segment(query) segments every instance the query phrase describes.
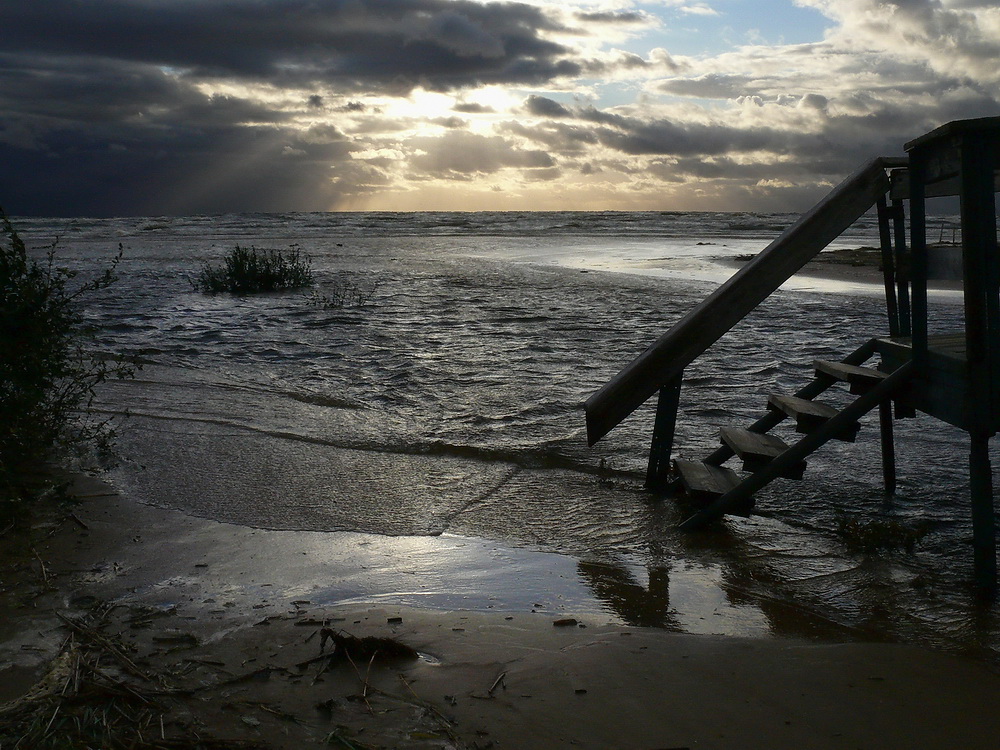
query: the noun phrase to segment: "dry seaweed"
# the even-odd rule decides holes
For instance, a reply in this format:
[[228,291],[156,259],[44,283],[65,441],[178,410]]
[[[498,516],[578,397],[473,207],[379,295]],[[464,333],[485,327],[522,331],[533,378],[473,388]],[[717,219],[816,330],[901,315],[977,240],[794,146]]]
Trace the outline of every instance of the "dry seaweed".
[[331,657],[335,660],[347,658],[359,661],[370,661],[375,658],[394,659],[415,659],[419,657],[418,651],[394,639],[371,636],[359,638],[342,631],[336,631],[330,628],[323,628],[320,632],[320,647],[321,651],[325,650],[327,641],[333,641],[334,647]]
[[[95,609],[88,622],[59,615],[70,631],[57,657],[52,660],[44,677],[23,697],[0,706],[0,748],[38,748],[97,747],[107,750],[168,750],[175,748],[214,750],[246,750],[265,747],[252,741],[207,737],[176,721],[164,721],[170,712],[169,698],[188,692],[174,688],[166,675],[150,673],[139,668],[125,653],[126,647],[99,631],[109,610]],[[108,669],[117,669],[121,674],[114,674]]]

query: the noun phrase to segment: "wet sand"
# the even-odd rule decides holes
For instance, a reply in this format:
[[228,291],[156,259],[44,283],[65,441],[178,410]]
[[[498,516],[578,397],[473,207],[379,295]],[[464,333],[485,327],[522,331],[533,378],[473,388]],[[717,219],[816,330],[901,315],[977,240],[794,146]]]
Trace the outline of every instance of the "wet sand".
[[[312,746],[514,748],[993,748],[1000,719],[990,708],[1000,699],[1000,674],[985,663],[896,644],[702,636],[610,624],[597,614],[439,610],[365,604],[317,604],[301,592],[319,588],[339,571],[303,561],[309,550],[294,543],[294,532],[269,532],[218,523],[131,502],[89,478],[75,487],[87,502],[24,539],[7,532],[0,599],[0,700],[15,699],[41,677],[64,644],[68,627],[55,613],[80,618],[102,602],[114,602],[99,630],[120,642],[141,670],[168,677],[175,694],[162,702],[163,736],[194,726],[204,736],[291,748]],[[357,637],[387,637],[417,650],[419,658],[333,663],[318,659],[323,627]]]

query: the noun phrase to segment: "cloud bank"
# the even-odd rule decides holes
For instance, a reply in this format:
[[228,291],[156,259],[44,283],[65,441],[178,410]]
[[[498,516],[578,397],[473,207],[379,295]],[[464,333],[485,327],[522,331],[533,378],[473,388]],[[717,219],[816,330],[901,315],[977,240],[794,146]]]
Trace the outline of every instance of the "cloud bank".
[[48,0],[43,3],[0,0],[0,167],[6,209],[13,214],[68,215],[169,214],[342,209],[641,209],[802,210],[861,161],[875,154],[897,154],[905,141],[951,119],[1000,115],[1000,11],[991,0],[796,0],[832,22],[824,38],[798,45],[735,44],[697,57],[678,55],[656,43],[664,28],[721,13],[710,3],[664,3],[662,14],[621,1],[616,4],[448,0]]

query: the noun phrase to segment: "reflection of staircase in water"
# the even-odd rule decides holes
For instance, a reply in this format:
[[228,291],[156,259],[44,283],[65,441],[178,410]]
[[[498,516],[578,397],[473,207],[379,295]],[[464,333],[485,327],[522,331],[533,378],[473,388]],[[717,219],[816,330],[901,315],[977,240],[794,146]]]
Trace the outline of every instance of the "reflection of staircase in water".
[[[997,239],[995,194],[1000,183],[1000,117],[952,122],[905,145],[908,157],[873,159],[848,178],[586,401],[588,440],[593,445],[653,395],[658,394],[646,486],[657,492],[684,489],[703,506],[680,526],[692,530],[730,514],[748,514],[753,508],[753,494],[777,477],[801,478],[807,457],[831,439],[853,440],[860,417],[879,407],[884,478],[887,494],[893,494],[896,482],[892,429],[893,403],[897,419],[922,412],[967,431],[970,437],[970,479],[976,584],[982,592],[994,597],[997,589],[997,560],[992,478],[987,442],[1000,428],[1000,256]],[[749,427],[723,427],[721,447],[700,461],[672,460],[673,439],[684,369],[873,206],[877,207],[889,337],[872,339],[841,362],[816,362],[816,378],[795,394],[770,396],[767,413]],[[926,198],[958,195],[960,204],[965,331],[942,337],[929,336],[927,285],[929,275]],[[820,404],[815,398],[837,382],[846,382],[856,398],[840,408]],[[769,431],[789,417],[803,436],[788,444]],[[743,477],[723,464],[736,455],[742,460]],[[882,358],[877,368],[863,367],[876,353]],[[904,207],[908,199],[910,211],[908,247]]]

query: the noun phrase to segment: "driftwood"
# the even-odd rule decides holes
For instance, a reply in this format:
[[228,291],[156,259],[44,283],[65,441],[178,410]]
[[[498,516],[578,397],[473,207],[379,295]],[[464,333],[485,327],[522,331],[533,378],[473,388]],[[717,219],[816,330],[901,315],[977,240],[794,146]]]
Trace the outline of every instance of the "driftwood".
[[[325,649],[327,641],[332,641],[334,646],[332,653],[321,655],[336,660],[347,658],[358,661],[370,661],[375,658],[398,659],[415,659],[419,657],[418,651],[394,639],[371,636],[359,638],[342,631],[338,632],[330,628],[323,628],[320,632],[321,639],[320,646],[321,651]],[[314,659],[304,663],[320,660]]]

